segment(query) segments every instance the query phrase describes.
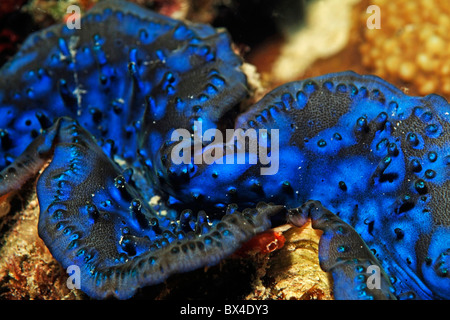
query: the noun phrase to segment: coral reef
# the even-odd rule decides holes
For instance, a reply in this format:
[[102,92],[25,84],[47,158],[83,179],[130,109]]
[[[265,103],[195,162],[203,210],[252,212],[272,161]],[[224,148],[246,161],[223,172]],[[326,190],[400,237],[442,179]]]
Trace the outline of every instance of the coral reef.
[[67,274],[57,261],[52,256],[43,242],[38,236],[37,227],[39,208],[37,201],[36,194],[32,192],[28,199],[24,199],[24,207],[19,205],[15,215],[10,215],[2,221],[2,233],[0,249],[0,275],[0,299],[18,300],[27,299],[33,300],[52,299],[80,299],[84,297],[83,293],[75,289],[70,291],[66,285]]
[[332,290],[332,281],[331,276],[320,269],[318,258],[320,231],[312,229],[311,224],[307,223],[301,228],[285,228],[282,233],[286,239],[286,245],[274,252],[264,260],[264,263],[259,270],[255,279],[255,288],[253,292],[246,297],[250,299],[317,300],[326,300],[333,299]]
[[298,29],[291,32],[287,37],[286,42],[280,50],[280,54],[274,64],[272,75],[277,83],[289,81],[300,78],[304,75],[306,69],[319,59],[325,59],[336,54],[340,51],[348,44],[353,23],[352,14],[353,7],[358,4],[359,0],[326,0],[324,1],[314,1],[309,4],[305,25]]
[[[363,38],[360,44],[360,52],[363,65],[370,71],[395,83],[402,84],[418,94],[423,95],[434,93],[450,96],[450,38],[448,30],[450,30],[450,7],[447,2],[435,0],[402,1],[375,0],[370,2],[380,8],[381,24],[381,29],[371,29],[363,27]],[[361,16],[361,25],[364,26],[369,15],[364,12]]]

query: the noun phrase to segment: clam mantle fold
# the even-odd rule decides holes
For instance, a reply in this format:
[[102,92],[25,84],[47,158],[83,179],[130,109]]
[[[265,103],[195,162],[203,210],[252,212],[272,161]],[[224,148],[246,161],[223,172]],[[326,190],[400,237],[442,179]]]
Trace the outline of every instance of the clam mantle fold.
[[[450,298],[450,230],[449,223],[450,125],[449,104],[440,96],[411,97],[377,77],[344,72],[286,84],[275,89],[242,114],[238,106],[250,93],[240,57],[233,52],[228,32],[205,25],[176,21],[123,1],[103,1],[82,18],[80,30],[58,25],[31,35],[14,58],[0,69],[0,201],[7,203],[28,180],[38,177],[37,192],[40,208],[39,233],[55,258],[65,267],[77,265],[81,272],[81,289],[94,298],[131,298],[138,288],[162,282],[170,275],[217,263],[254,235],[284,221],[300,226],[312,218],[313,227],[324,230],[318,256],[323,270],[333,273],[335,298],[344,299],[429,299]],[[198,134],[194,121],[202,122],[202,130],[232,128],[279,129],[279,171],[273,175],[260,175],[261,164],[173,164],[170,151],[177,145],[169,138],[175,129],[184,128]],[[160,206],[149,205],[154,195],[162,197]]]

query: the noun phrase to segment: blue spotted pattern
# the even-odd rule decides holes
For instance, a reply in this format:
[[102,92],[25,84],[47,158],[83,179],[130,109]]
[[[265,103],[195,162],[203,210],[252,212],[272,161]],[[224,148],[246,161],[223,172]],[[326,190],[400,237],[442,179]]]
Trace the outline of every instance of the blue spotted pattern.
[[[81,20],[82,30],[55,26],[30,36],[17,55],[0,70],[0,201],[8,203],[25,182],[38,176],[37,191],[40,208],[39,233],[55,258],[65,267],[77,264],[81,269],[81,289],[94,298],[129,298],[141,287],[162,282],[172,274],[215,264],[239,248],[244,241],[278,223],[287,221],[299,227],[310,217],[314,227],[323,230],[319,251],[320,266],[334,276],[334,297],[344,299],[429,299],[450,298],[450,280],[448,272],[450,262],[449,191],[450,139],[449,104],[440,96],[411,97],[377,77],[344,72],[286,84],[272,91],[245,112],[239,113],[240,103],[250,94],[240,58],[234,53],[228,34],[207,25],[176,21],[122,1],[103,1]],[[278,144],[268,143],[269,155],[280,153],[276,174],[261,175],[264,164],[173,164],[171,151],[178,145],[170,137],[180,127],[198,135],[212,128],[266,129],[269,139],[278,129]],[[379,286],[371,286],[369,268],[376,266],[380,277]],[[162,199],[157,206],[149,204],[155,194]],[[202,132],[194,124],[201,121]]]

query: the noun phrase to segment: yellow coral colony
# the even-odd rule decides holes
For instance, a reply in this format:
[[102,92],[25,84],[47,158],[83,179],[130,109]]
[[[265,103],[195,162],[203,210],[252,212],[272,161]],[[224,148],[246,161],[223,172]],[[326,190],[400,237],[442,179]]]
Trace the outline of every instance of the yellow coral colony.
[[[415,1],[403,0],[399,1],[381,0],[375,0],[370,2],[380,7],[381,29],[374,29],[364,28],[363,35],[363,41],[360,47],[361,56],[363,65],[377,75],[389,81],[399,84],[404,83],[419,94],[424,95],[432,93],[437,93],[450,97],[450,6],[447,1],[431,0],[419,0]],[[367,19],[369,14],[365,14],[363,19]]]

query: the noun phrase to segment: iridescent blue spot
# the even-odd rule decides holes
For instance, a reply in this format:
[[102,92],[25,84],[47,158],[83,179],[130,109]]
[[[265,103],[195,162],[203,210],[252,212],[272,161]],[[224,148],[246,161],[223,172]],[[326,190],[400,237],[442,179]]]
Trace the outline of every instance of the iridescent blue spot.
[[319,141],[318,139],[317,145],[322,148],[326,146],[327,144],[325,140],[324,139],[320,139]]
[[414,186],[416,191],[420,194],[426,194],[427,192],[427,187],[425,181],[421,179],[419,179],[415,181]]
[[336,91],[342,93],[346,93],[347,91],[347,86],[345,84],[341,83],[336,86]]
[[430,162],[435,162],[437,160],[438,156],[436,152],[432,151],[431,150],[428,154],[428,158]]
[[425,129],[428,135],[433,135],[437,133],[439,128],[436,124],[432,124],[428,125]]
[[63,234],[65,235],[69,235],[71,232],[72,234],[73,228],[69,226],[67,227],[63,230]]
[[426,123],[431,121],[433,118],[433,113],[429,111],[425,111],[427,112],[424,112],[421,116],[422,121]]
[[297,104],[299,109],[301,109],[305,107],[308,101],[308,97],[306,95],[303,91],[298,91],[296,95]]
[[420,163],[417,159],[412,159],[410,163],[410,166],[413,172],[417,172],[416,173],[421,171],[422,169],[422,167]]
[[331,91],[334,85],[332,81],[325,81],[323,84],[323,88],[328,89],[326,90]]
[[63,229],[65,226],[66,225],[62,222],[58,222],[56,225],[56,229],[59,231]]
[[318,89],[318,87],[316,83],[312,81],[307,81],[306,83],[305,81],[303,88],[305,92],[309,95],[310,95]]
[[206,94],[211,95],[213,95],[218,93],[218,89],[213,85],[212,84],[208,84],[205,89]]
[[434,179],[432,178],[436,177],[436,172],[434,170],[430,169],[429,169],[425,171],[425,177],[428,179]]
[[414,147],[418,146],[419,142],[419,140],[416,134],[412,133],[408,133],[407,137],[408,143],[409,141],[410,146]]
[[333,139],[339,141],[343,140],[342,139],[342,136],[338,133],[334,133],[333,135]]
[[225,79],[217,75],[213,75],[215,76],[212,76],[210,81],[213,86],[218,87],[224,86],[226,82]]

